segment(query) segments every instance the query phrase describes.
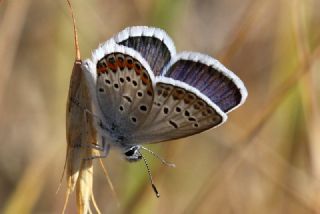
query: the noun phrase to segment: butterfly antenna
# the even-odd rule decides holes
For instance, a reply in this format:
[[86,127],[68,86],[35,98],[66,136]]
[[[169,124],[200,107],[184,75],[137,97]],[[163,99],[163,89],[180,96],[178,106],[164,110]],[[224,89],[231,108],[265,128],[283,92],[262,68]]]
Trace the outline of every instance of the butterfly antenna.
[[151,150],[145,147],[141,146],[141,148],[145,150],[146,151],[147,151],[153,155],[154,157],[158,158],[161,162],[167,166],[171,167],[175,167],[177,166],[173,163],[168,162],[161,157],[157,154]]
[[149,166],[146,160],[140,152],[139,152],[144,162],[147,169],[147,170],[149,177],[150,182],[155,193],[158,198],[160,197],[160,195],[154,183],[153,184],[153,179],[150,171]]

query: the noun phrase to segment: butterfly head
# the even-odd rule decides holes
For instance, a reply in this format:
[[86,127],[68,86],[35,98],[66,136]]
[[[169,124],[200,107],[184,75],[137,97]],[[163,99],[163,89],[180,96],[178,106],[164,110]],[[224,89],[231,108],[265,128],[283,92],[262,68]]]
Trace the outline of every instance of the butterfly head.
[[139,153],[140,146],[134,145],[136,146],[133,146],[126,148],[123,152],[124,155],[126,160],[130,162],[134,162],[138,161],[142,159],[142,156],[140,152]]

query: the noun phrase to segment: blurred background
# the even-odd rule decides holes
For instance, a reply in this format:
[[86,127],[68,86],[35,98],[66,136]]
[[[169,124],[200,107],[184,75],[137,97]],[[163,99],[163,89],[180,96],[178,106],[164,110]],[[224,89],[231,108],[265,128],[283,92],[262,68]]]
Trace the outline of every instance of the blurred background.
[[[320,0],[174,0],[98,0],[92,1],[72,0],[78,27],[82,59],[87,58],[98,45],[127,26],[144,25],[161,27],[172,37],[178,51],[189,50],[207,53],[221,61],[244,81],[249,93],[247,101],[242,107],[229,114],[228,122],[219,128],[210,130],[192,137],[149,146],[167,160],[176,163],[176,168],[165,167],[151,155],[146,154],[154,179],[161,196],[158,200],[152,191],[143,162],[131,164],[123,160],[118,151],[112,151],[104,161],[107,166],[117,194],[118,200],[114,198],[98,162],[94,166],[94,192],[98,205],[103,213],[281,213],[320,213],[320,117],[319,113],[320,77]],[[0,213],[60,213],[64,203],[66,186],[64,181],[59,193],[55,194],[62,172],[66,154],[65,113],[69,81],[75,56],[73,42],[72,21],[65,1],[37,0],[0,0],[0,192]],[[71,196],[66,213],[76,213],[75,197]]]

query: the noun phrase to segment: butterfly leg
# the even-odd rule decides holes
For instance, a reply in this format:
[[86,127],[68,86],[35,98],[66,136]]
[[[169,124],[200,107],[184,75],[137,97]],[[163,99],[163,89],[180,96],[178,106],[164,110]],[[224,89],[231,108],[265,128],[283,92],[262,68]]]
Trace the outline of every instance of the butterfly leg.
[[93,144],[93,147],[92,148],[96,149],[100,151],[101,151],[100,155],[95,155],[84,159],[87,160],[91,160],[99,158],[106,158],[110,149],[110,144],[108,144],[103,136],[101,136],[102,146],[95,144],[96,145],[98,146],[96,148]]
[[98,143],[89,143],[88,142],[87,147],[90,148],[100,151],[106,151],[108,144],[107,145],[106,141],[104,137],[101,137],[101,145]]
[[[86,160],[92,160],[98,158],[103,158],[107,157],[108,152],[110,148],[110,144],[108,144],[104,136],[100,136],[98,140],[98,142],[100,141],[101,142],[101,146],[100,143],[86,143],[87,148],[95,149],[96,150],[100,151],[100,155],[94,155],[90,157],[84,158]],[[90,116],[92,120],[93,117],[99,118],[97,116],[92,113],[89,109],[84,109],[84,113],[85,123],[86,129],[84,130],[88,130],[92,127],[87,127],[90,120],[89,118]],[[100,119],[99,122],[100,123],[101,123]]]
[[[99,124],[102,123],[96,115],[92,113],[89,109],[85,108],[84,110],[83,108],[84,114],[86,128],[88,125],[89,119],[93,119],[94,116],[95,118],[99,120]],[[86,146],[89,148],[95,149],[101,151],[105,150],[104,149],[104,145],[103,144],[101,145],[98,143],[86,143]],[[102,140],[101,140],[102,142],[104,141]],[[88,128],[90,128],[89,126]]]

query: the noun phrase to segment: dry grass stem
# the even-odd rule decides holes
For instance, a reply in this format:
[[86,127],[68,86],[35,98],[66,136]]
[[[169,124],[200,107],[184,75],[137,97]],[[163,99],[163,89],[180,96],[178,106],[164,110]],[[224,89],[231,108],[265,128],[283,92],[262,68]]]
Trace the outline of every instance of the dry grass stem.
[[[69,195],[74,189],[76,186],[76,197],[78,212],[81,214],[92,213],[90,204],[90,200],[94,198],[92,190],[93,182],[93,165],[92,160],[85,160],[89,157],[93,157],[93,149],[88,146],[96,143],[96,131],[93,125],[93,120],[92,115],[87,114],[85,110],[89,110],[91,113],[91,100],[84,72],[81,67],[80,51],[75,20],[72,7],[70,1],[67,0],[73,20],[74,42],[76,53],[76,58],[71,76],[69,92],[67,103],[66,125],[67,129],[67,155],[66,159],[67,165],[67,195],[65,204],[68,202]],[[100,213],[100,212],[95,202],[93,200],[96,211]],[[63,212],[65,212],[65,206]]]
[[247,2],[247,7],[244,11],[242,17],[239,18],[239,23],[236,24],[235,27],[231,33],[229,33],[229,41],[226,47],[225,46],[221,52],[220,50],[219,57],[220,61],[226,64],[229,64],[229,61],[239,49],[243,44],[245,39],[249,33],[250,31],[254,26],[254,24],[257,24],[257,20],[262,11],[265,9],[265,5],[268,1],[251,0],[248,4]]
[[103,161],[100,157],[99,161],[105,176],[107,180],[109,186],[114,198],[116,201],[118,207],[120,207],[120,202],[114,187],[110,177],[109,174],[109,173],[104,163],[103,162]]

